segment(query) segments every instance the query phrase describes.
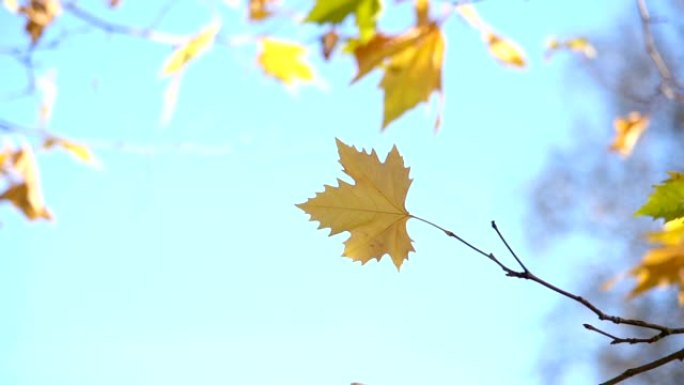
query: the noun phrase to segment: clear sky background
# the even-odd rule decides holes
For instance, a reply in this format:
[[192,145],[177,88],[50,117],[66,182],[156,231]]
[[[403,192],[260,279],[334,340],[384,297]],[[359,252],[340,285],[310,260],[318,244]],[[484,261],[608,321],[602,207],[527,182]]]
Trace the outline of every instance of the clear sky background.
[[[505,277],[493,264],[422,223],[408,222],[416,251],[398,272],[388,259],[363,265],[341,257],[345,235],[330,238],[296,206],[342,176],[335,145],[336,137],[351,145],[378,151],[383,157],[395,143],[415,179],[406,200],[409,211],[439,224],[503,258],[508,257],[488,223],[495,218],[513,246],[542,275],[561,285],[574,281],[555,266],[554,255],[537,255],[527,242],[524,214],[528,200],[527,184],[543,164],[550,148],[572,141],[569,130],[575,111],[566,94],[569,54],[561,53],[550,62],[542,60],[546,37],[588,35],[606,28],[618,12],[633,11],[629,1],[494,1],[477,4],[483,18],[525,48],[530,65],[524,72],[504,68],[488,55],[477,33],[454,16],[444,25],[448,44],[444,73],[445,104],[442,131],[433,133],[434,110],[420,106],[380,133],[382,102],[378,72],[349,87],[355,69],[351,59],[340,55],[327,64],[316,55],[315,28],[255,28],[312,45],[311,59],[325,85],[291,91],[263,75],[254,64],[255,46],[217,47],[186,70],[174,119],[164,128],[159,123],[165,81],[157,76],[170,48],[137,39],[95,32],[71,37],[60,49],[36,55],[39,74],[55,68],[59,92],[50,129],[71,138],[152,148],[151,155],[93,145],[102,169],[88,168],[61,152],[38,153],[45,198],[57,221],[32,223],[7,205],[0,208],[0,309],[0,383],[6,385],[222,384],[263,385],[350,384],[353,380],[369,385],[459,384],[535,384],[548,311],[557,297],[537,286]],[[220,3],[183,1],[174,7],[157,29],[192,34],[212,20],[212,6],[223,20],[225,35],[250,33],[243,13]],[[147,25],[163,3],[123,1],[119,10],[109,12],[102,1],[81,1],[81,7],[127,25]],[[30,126],[35,124],[38,97],[0,102],[0,117]],[[0,48],[27,44],[21,19],[0,9]],[[25,86],[24,68],[3,55],[0,59],[2,92]],[[396,17],[385,22],[396,31],[412,17],[410,4],[404,4]],[[66,15],[46,39],[80,23]],[[589,375],[579,367],[577,383],[589,381]],[[285,2],[307,11],[308,1]],[[194,144],[192,151],[172,147],[175,143]],[[594,119],[612,120],[597,113]]]

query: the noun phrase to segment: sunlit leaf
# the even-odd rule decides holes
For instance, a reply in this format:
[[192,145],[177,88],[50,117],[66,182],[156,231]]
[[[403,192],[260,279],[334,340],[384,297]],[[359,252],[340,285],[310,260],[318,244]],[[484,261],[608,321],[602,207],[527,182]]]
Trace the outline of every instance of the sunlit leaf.
[[390,151],[384,163],[380,161],[374,150],[369,154],[347,145],[337,140],[340,161],[346,174],[353,178],[355,184],[350,184],[338,179],[338,187],[326,186],[324,191],[316,194],[316,196],[296,206],[311,215],[311,219],[320,222],[319,228],[331,228],[330,236],[345,231],[350,232],[350,237],[346,240],[343,255],[363,264],[374,258],[380,260],[383,255],[389,254],[398,270],[408,257],[408,253],[414,250],[406,229],[406,223],[411,216],[405,208],[405,200],[411,181],[408,168],[404,166],[403,159],[395,147]]
[[469,25],[479,31],[491,55],[501,63],[508,66],[519,68],[524,68],[526,65],[525,55],[522,49],[518,44],[511,40],[502,36],[494,31],[488,24],[484,22],[472,4],[463,4],[456,7],[457,12]]
[[43,148],[47,149],[60,148],[66,151],[76,159],[92,166],[98,165],[99,163],[89,148],[85,145],[61,138],[55,137],[48,137],[43,143]]
[[33,45],[37,44],[43,34],[45,28],[53,22],[54,18],[60,14],[61,10],[61,6],[59,0],[29,0],[26,5],[19,7],[18,12],[25,15],[27,20],[25,26],[25,30],[29,35]]
[[289,42],[267,38],[261,39],[261,49],[257,59],[258,62],[265,74],[269,75],[290,86],[294,85],[298,82],[311,82],[314,78],[314,72],[311,66],[306,60],[306,56],[307,52],[306,48],[296,43]]
[[526,67],[526,61],[521,48],[515,43],[492,33],[485,33],[484,38],[488,45],[491,55],[505,65],[521,68]]
[[673,285],[679,287],[679,303],[684,306],[684,245],[676,244],[650,250],[639,264],[630,271],[630,275],[635,276],[637,283],[629,296],[634,297],[656,287]]
[[484,22],[475,8],[472,4],[465,3],[457,6],[456,9],[457,13],[472,27],[480,31],[489,29],[488,25]]
[[221,26],[217,23],[212,23],[198,34],[192,38],[184,45],[175,50],[166,60],[161,71],[162,76],[170,76],[176,74],[180,71],[183,70],[188,63],[203,53],[210,49]]
[[587,58],[592,59],[596,57],[596,50],[592,44],[585,38],[581,37],[577,37],[562,41],[554,37],[550,37],[547,42],[547,48],[545,56],[549,58],[556,52],[559,50],[569,50],[581,54]]
[[360,79],[375,68],[379,68],[390,58],[403,50],[420,43],[424,37],[435,28],[412,28],[400,35],[394,36],[389,36],[381,34],[376,34],[369,42],[356,44],[353,51],[357,64],[357,74],[351,82],[354,82]]
[[408,47],[392,57],[386,69],[385,74],[381,81],[380,86],[385,92],[384,97],[384,110],[382,128],[387,127],[390,123],[421,102],[427,102],[433,92],[441,92],[442,87],[441,74],[445,45],[443,36],[439,28],[435,28],[427,34],[420,44]]
[[638,140],[648,127],[649,121],[649,117],[646,115],[642,115],[638,112],[632,112],[626,117],[619,117],[614,120],[614,126],[616,133],[615,139],[609,148],[613,151],[617,152],[624,157],[628,157],[632,152]]
[[372,37],[375,33],[376,23],[382,8],[382,0],[317,0],[314,6],[305,18],[305,22],[311,22],[321,24],[329,23],[334,24],[339,24],[349,16],[353,14],[356,20],[356,24],[359,30],[359,37],[361,41],[366,41]]
[[640,209],[636,211],[635,215],[651,216],[655,219],[662,218],[669,221],[684,217],[684,173],[674,172],[669,172],[670,178],[658,185],[654,186],[654,190],[649,197],[647,202]]
[[29,146],[25,145],[22,149],[16,152],[12,156],[12,168],[20,180],[10,185],[0,196],[0,201],[8,201],[18,209],[23,212],[26,217],[31,220],[42,219],[52,219],[52,215],[45,205],[40,186],[38,167],[34,157],[33,152]]
[[665,223],[662,230],[647,233],[647,238],[649,242],[664,245],[675,245],[684,241],[684,219],[676,219]]
[[441,91],[441,75],[445,46],[444,38],[439,28],[434,23],[427,26],[412,28],[400,35],[391,37],[386,35],[378,34],[368,42],[357,47],[354,52],[357,62],[358,72],[353,81],[357,81],[375,68],[380,68],[385,72],[379,86],[384,90],[384,110],[382,128],[386,127],[392,122],[421,102],[428,101],[432,93]]

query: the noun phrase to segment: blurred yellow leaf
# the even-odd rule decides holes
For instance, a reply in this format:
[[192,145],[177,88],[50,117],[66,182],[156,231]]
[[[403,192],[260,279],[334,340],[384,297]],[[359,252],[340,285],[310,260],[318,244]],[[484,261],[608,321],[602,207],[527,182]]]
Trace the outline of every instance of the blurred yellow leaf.
[[614,120],[614,126],[616,133],[613,143],[609,146],[610,150],[618,153],[624,157],[630,156],[638,140],[648,127],[649,121],[649,117],[633,110],[627,117],[619,117]]
[[669,221],[664,224],[663,229],[664,230],[647,233],[647,238],[650,243],[658,243],[664,245],[674,245],[680,243],[684,240],[684,219],[679,218]]
[[561,49],[569,50],[584,55],[587,59],[592,59],[596,57],[596,50],[592,44],[585,38],[581,37],[577,37],[562,41],[554,37],[550,37],[547,42],[547,49],[545,55],[547,59],[551,57],[553,53]]
[[354,16],[359,33],[358,38],[360,41],[365,42],[372,38],[376,31],[376,22],[381,12],[383,3],[382,0],[316,0],[314,5],[303,21],[321,24],[331,24],[336,25],[342,23],[350,16]]
[[118,7],[121,4],[121,0],[109,0],[109,6],[112,8]]
[[20,9],[20,7],[17,0],[3,0],[3,5],[9,12],[14,13],[18,13]]
[[670,245],[648,251],[642,261],[630,271],[630,275],[634,276],[637,280],[637,284],[631,292],[629,297],[634,297],[658,286],[665,286],[672,285],[680,287],[678,296],[680,305],[684,305],[684,244],[678,244],[676,245]]
[[435,28],[421,27],[419,28],[412,28],[400,35],[394,36],[389,36],[378,33],[372,39],[365,43],[359,43],[352,49],[357,63],[357,74],[351,82],[357,81],[374,69],[380,67],[387,60],[399,52],[413,45],[418,45],[426,35]]
[[50,220],[53,217],[45,205],[40,187],[38,167],[34,157],[33,152],[29,146],[25,145],[22,149],[12,154],[12,164],[13,170],[21,180],[10,185],[0,196],[0,201],[5,200],[13,204],[17,209],[21,210],[28,219],[33,220],[42,218]]
[[249,10],[248,17],[250,21],[261,21],[269,17],[273,13],[269,8],[269,6],[276,2],[273,0],[249,0],[248,6]]
[[12,150],[5,148],[7,149],[3,149],[0,153],[0,174],[5,173],[9,163],[8,161],[10,160],[13,154]]
[[415,0],[416,26],[423,26],[429,24],[429,0]]
[[87,146],[64,139],[55,137],[48,137],[43,144],[43,148],[50,149],[57,147],[62,148],[78,160],[90,165],[97,165],[98,162],[91,151]]
[[398,36],[389,36],[377,33],[368,43],[358,45],[354,50],[358,71],[352,82],[357,81],[375,68],[380,68],[385,72],[380,84],[384,91],[384,110],[382,128],[386,128],[390,123],[421,102],[428,101],[433,91],[441,92],[441,75],[445,46],[444,38],[439,28],[435,23],[426,26],[412,28]]
[[502,64],[518,68],[524,68],[526,65],[525,55],[521,47],[516,43],[509,39],[505,38],[498,34],[486,23],[482,19],[472,4],[457,5],[456,10],[463,19],[472,27],[480,32],[485,43],[488,47],[490,54]]
[[457,13],[472,27],[480,31],[489,29],[488,25],[484,22],[475,8],[472,4],[466,4],[457,5],[456,9]]
[[584,54],[588,58],[596,58],[596,50],[592,44],[585,38],[577,37],[579,38],[574,38],[566,41],[565,44],[572,51]]
[[381,81],[380,86],[385,92],[384,97],[384,110],[382,128],[386,128],[390,123],[421,102],[427,102],[434,91],[441,92],[441,72],[445,45],[443,36],[440,30],[435,26],[424,38],[419,44],[409,46],[392,57],[385,70],[385,74]]
[[30,0],[27,5],[19,7],[18,12],[25,15],[27,20],[25,26],[25,30],[29,35],[34,46],[41,38],[45,29],[61,11],[61,6],[59,0]]
[[210,49],[219,30],[220,30],[220,25],[215,22],[208,26],[198,34],[192,38],[184,45],[175,50],[166,60],[162,69],[162,76],[168,76],[173,75],[183,70],[188,63],[203,53]]
[[306,48],[298,44],[269,38],[265,38],[261,40],[261,49],[258,55],[257,60],[264,73],[275,78],[289,86],[295,85],[298,82],[311,82],[314,78],[314,72],[310,64],[305,60],[307,52]]
[[502,63],[513,67],[524,68],[526,65],[524,54],[519,46],[513,42],[492,33],[485,33],[484,38],[488,45],[491,55]]
[[411,181],[408,168],[404,166],[403,159],[395,146],[389,153],[384,163],[379,160],[374,150],[369,154],[347,145],[337,140],[340,162],[344,168],[344,172],[354,179],[355,185],[350,184],[338,179],[339,187],[325,186],[324,190],[304,203],[295,205],[310,215],[311,219],[320,222],[319,228],[331,228],[331,236],[347,230],[351,236],[346,240],[343,255],[363,264],[374,258],[380,260],[385,254],[389,254],[398,270],[408,257],[408,253],[414,250],[406,229],[406,223],[411,216],[405,208],[405,200]]

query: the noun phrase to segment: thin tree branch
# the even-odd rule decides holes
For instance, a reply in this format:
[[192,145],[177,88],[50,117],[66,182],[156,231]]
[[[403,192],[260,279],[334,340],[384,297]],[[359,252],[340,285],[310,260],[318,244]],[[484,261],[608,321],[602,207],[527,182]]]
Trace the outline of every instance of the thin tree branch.
[[649,338],[628,338],[618,337],[602,330],[590,324],[582,324],[586,329],[597,333],[605,336],[611,339],[610,344],[621,344],[625,343],[628,344],[651,343],[657,342],[659,340],[671,334],[664,333],[659,333]]
[[[627,343],[652,343],[671,335],[684,334],[684,328],[674,328],[637,319],[631,319],[607,314],[587,299],[558,287],[532,273],[512,249],[494,221],[490,223],[502,242],[521,268],[522,270],[518,271],[501,262],[493,253],[487,253],[462,238],[453,232],[422,218],[416,217],[411,215],[411,217],[419,220],[440,230],[450,237],[454,238],[479,254],[493,261],[508,276],[532,281],[550,290],[581,304],[595,314],[599,320],[611,322],[620,325],[629,325],[659,332],[650,338],[620,338],[588,324],[582,325],[587,329],[598,333],[612,339],[612,344]],[[618,376],[600,385],[613,385],[633,376],[653,369],[675,360],[684,360],[684,348],[682,350],[656,360],[642,366],[629,369]]]
[[636,375],[652,370],[675,360],[684,361],[684,349],[682,349],[673,353],[641,366],[632,368],[626,370],[621,374],[607,381],[600,384],[601,385],[614,385],[619,383]]
[[492,220],[491,225],[497,234],[508,250],[522,269],[523,269],[523,273],[524,272],[530,273],[528,269],[522,262],[518,257],[517,255],[512,249],[505,238],[504,238],[502,234],[499,230],[497,226],[494,221],[493,222]]

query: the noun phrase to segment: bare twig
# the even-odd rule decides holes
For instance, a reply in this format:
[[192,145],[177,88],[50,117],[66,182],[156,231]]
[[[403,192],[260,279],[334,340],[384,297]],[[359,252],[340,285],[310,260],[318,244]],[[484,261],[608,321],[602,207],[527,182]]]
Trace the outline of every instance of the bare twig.
[[672,334],[664,333],[660,333],[656,334],[649,338],[628,338],[618,337],[602,330],[590,324],[582,324],[586,329],[597,333],[605,336],[611,339],[611,344],[621,344],[625,343],[628,344],[651,343],[657,342],[659,340]]
[[684,361],[684,349],[680,350],[668,355],[641,366],[632,368],[626,370],[621,374],[607,381],[600,384],[601,385],[614,385],[619,383],[636,375],[652,370],[675,360]]
[[[558,287],[532,273],[517,255],[503,235],[494,221],[490,223],[500,239],[522,270],[518,271],[501,262],[493,253],[488,253],[468,242],[453,232],[422,218],[411,216],[442,231],[448,236],[456,239],[477,253],[493,261],[508,276],[532,281],[546,288],[580,304],[595,314],[599,320],[621,325],[628,325],[659,332],[649,338],[623,338],[612,335],[589,324],[584,324],[584,328],[598,333],[611,339],[611,344],[628,343],[632,344],[645,343],[653,343],[671,335],[684,334],[684,328],[674,328],[637,319],[631,319],[607,314],[587,299]],[[658,367],[673,360],[684,360],[684,348],[683,350],[658,359],[642,366],[626,370],[623,374],[601,385],[613,385],[633,376]]]

